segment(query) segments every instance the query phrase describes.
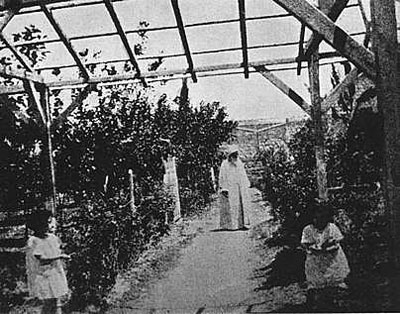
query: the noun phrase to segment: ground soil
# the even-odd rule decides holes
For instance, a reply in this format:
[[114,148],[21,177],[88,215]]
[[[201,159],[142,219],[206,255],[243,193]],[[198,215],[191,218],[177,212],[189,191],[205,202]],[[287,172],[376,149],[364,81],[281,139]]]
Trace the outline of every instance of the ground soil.
[[[265,240],[271,236],[276,227],[271,219],[268,204],[262,200],[260,192],[251,188],[251,204],[247,211],[250,220],[249,231],[219,231],[219,211],[217,199],[198,216],[185,219],[172,226],[171,231],[156,245],[147,249],[128,271],[120,275],[115,286],[108,299],[110,306],[107,310],[107,314],[130,313],[150,313],[154,314],[169,313],[201,314],[212,313],[255,313],[278,312],[305,312],[305,291],[297,283],[283,287],[265,288],[266,275],[265,268],[273,261],[278,249],[265,246]],[[11,313],[40,313],[40,307],[36,304],[26,305],[14,309]],[[104,312],[97,308],[89,306],[83,313],[93,313]]]
[[297,284],[265,290],[259,288],[266,282],[262,271],[273,259],[277,250],[266,248],[261,240],[271,235],[274,228],[268,208],[257,190],[253,189],[251,194],[252,200],[248,213],[250,221],[250,229],[246,231],[219,231],[218,201],[215,201],[208,213],[195,222],[197,232],[188,243],[175,253],[175,259],[160,276],[139,293],[133,282],[129,283],[129,279],[125,280],[123,293],[119,292],[120,299],[114,301],[114,305],[107,313],[260,313],[278,310],[305,303],[305,292]]

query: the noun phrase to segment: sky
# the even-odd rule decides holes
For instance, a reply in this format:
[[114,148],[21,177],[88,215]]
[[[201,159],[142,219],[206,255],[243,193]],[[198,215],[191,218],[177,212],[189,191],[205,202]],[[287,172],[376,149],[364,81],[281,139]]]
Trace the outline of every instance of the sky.
[[[250,78],[245,79],[243,74],[211,77],[199,77],[197,84],[188,79],[189,95],[193,103],[219,101],[225,106],[231,118],[236,120],[259,119],[285,120],[287,118],[297,118],[306,116],[302,110],[258,73],[251,73]],[[150,27],[171,26],[176,25],[170,0],[122,0],[114,3],[115,9],[125,30],[137,29],[140,21],[147,21]],[[114,31],[116,30],[103,4],[86,6],[53,11],[55,18],[68,37],[72,37]],[[300,24],[293,16],[268,20],[257,20],[247,21],[248,46],[299,40]],[[189,45],[192,52],[197,51],[241,46],[239,22],[221,25],[188,27],[186,29]],[[184,25],[203,22],[238,18],[238,0],[179,0]],[[122,58],[126,58],[126,53],[118,36],[81,40],[72,40],[74,50],[89,48],[91,52],[102,51],[98,60],[102,61]],[[164,31],[148,32],[145,55],[183,52],[178,29]],[[11,34],[22,30],[26,25],[33,24],[43,31],[50,39],[58,37],[41,12],[17,16],[10,22],[5,31]],[[273,72],[309,102],[307,69],[303,69],[300,76],[296,75],[295,70]],[[235,52],[201,55],[192,55],[195,67],[200,66],[227,63],[240,63],[242,59],[241,50]],[[286,57],[297,57],[298,46],[249,50],[249,61],[255,61]],[[287,13],[271,0],[246,0],[246,17],[254,17],[266,15]],[[357,32],[364,31],[364,24],[358,7],[351,7],[343,12],[337,23],[347,32]],[[53,66],[73,63],[73,60],[61,43],[46,45],[51,52],[47,59],[37,66]],[[162,85],[158,83],[153,84],[156,93],[166,93],[173,98],[180,92],[181,80],[174,80]],[[332,87],[330,83],[331,66],[322,66],[321,71],[321,96],[326,95]],[[160,69],[183,69],[187,67],[186,58],[180,57],[165,60]],[[76,69],[62,71],[61,78],[70,78],[76,76]],[[132,46],[138,41],[138,35],[130,33],[128,38]],[[48,71],[43,71],[42,75],[48,80],[58,80]],[[140,67],[146,71],[149,60],[140,60]],[[330,46],[323,44],[320,51],[331,51]],[[362,0],[369,15],[368,1]],[[364,36],[356,36],[355,40],[362,42]],[[357,0],[350,0],[350,4],[357,3]],[[398,1],[396,11],[400,12]],[[307,30],[306,39],[311,34]]]

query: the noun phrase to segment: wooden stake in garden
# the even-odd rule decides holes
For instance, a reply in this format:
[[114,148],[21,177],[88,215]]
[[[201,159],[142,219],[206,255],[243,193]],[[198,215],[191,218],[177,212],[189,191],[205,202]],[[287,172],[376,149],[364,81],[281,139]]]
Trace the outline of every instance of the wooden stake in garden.
[[55,169],[53,154],[52,142],[51,125],[52,123],[48,89],[43,86],[40,89],[40,96],[42,108],[44,109],[45,115],[46,140],[45,144],[48,161],[47,167],[45,169],[46,173],[45,178],[48,182],[45,182],[46,190],[47,195],[46,196],[49,202],[52,213],[54,216],[56,213],[56,200],[57,194],[56,190]]
[[391,0],[371,0],[372,28],[372,40],[377,73],[376,84],[379,110],[382,112],[384,120],[384,186],[386,202],[386,207],[390,215],[392,242],[392,255],[395,266],[400,269],[400,66],[396,25],[395,1]]
[[134,181],[132,168],[128,170],[129,175],[130,187],[130,207],[132,212],[135,212],[136,210],[135,204],[134,191]]

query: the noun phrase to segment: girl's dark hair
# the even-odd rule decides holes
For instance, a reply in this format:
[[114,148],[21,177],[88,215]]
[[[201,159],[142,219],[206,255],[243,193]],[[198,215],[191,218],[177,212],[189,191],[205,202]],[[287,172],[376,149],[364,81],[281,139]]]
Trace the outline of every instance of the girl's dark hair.
[[311,211],[311,216],[314,217],[318,212],[322,212],[326,213],[331,217],[333,217],[333,210],[331,206],[325,202],[321,201],[316,201],[313,205]]
[[26,221],[27,227],[35,232],[39,231],[40,230],[45,226],[48,224],[48,220],[52,215],[51,211],[46,210],[42,209],[33,212],[28,215]]

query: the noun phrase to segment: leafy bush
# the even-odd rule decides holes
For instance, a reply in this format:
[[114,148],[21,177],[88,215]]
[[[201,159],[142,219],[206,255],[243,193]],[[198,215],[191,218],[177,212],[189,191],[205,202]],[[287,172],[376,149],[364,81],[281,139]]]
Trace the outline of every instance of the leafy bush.
[[[387,274],[390,268],[388,252],[389,235],[388,230],[388,218],[383,205],[383,198],[379,183],[382,165],[382,118],[372,107],[374,93],[369,89],[357,99],[357,111],[353,106],[354,86],[349,89],[343,96],[327,121],[325,141],[328,178],[328,186],[337,188],[330,193],[328,204],[335,209],[335,220],[345,237],[344,245],[352,271],[349,280],[364,292],[360,279],[373,272]],[[311,123],[309,120],[300,131],[295,134],[288,145],[288,153],[285,147],[273,147],[258,156],[265,166],[263,187],[265,198],[271,202],[273,216],[280,224],[280,228],[273,240],[268,242],[269,245],[285,245],[272,264],[269,285],[285,285],[292,282],[299,281],[304,277],[299,273],[303,269],[298,267],[288,268],[284,261],[287,256],[292,256],[291,261],[294,265],[300,265],[305,256],[296,253],[303,227],[311,221],[309,210],[317,197],[316,175],[314,146],[315,142]],[[369,106],[363,106],[367,101]]]
[[100,196],[93,195],[83,202],[80,207],[64,215],[63,227],[61,235],[66,245],[66,251],[73,253],[72,258],[68,266],[68,280],[73,293],[72,305],[82,307],[88,304],[103,305],[104,299],[115,283],[116,277],[119,271],[127,269],[146,247],[155,242],[168,231],[168,227],[165,223],[165,213],[171,209],[172,200],[160,190],[153,195],[143,199],[142,203],[138,205],[135,212],[131,211],[129,204],[122,198],[107,199]]
[[7,312],[13,304],[19,304],[23,302],[23,298],[27,295],[26,290],[23,283],[26,281],[25,262],[25,258],[24,254],[18,253],[0,253],[0,312]]
[[[217,153],[218,146],[228,138],[235,124],[227,119],[226,110],[217,103],[192,105],[186,96],[172,101],[163,96],[154,104],[151,90],[132,85],[115,87],[101,87],[79,106],[65,123],[56,124],[52,129],[53,151],[55,159],[57,193],[77,205],[77,210],[63,210],[64,204],[59,204],[58,218],[66,227],[60,231],[69,251],[76,253],[69,266],[68,275],[76,304],[83,306],[87,303],[100,304],[114,282],[117,272],[125,268],[148,246],[156,242],[168,229],[165,220],[166,213],[171,210],[171,198],[163,193],[160,185],[163,175],[162,157],[171,151],[177,158],[178,177],[182,192],[182,205],[186,215],[199,211],[210,198],[211,191],[210,168],[219,164]],[[4,179],[0,184],[0,210],[18,208],[30,209],[42,203],[49,192],[49,184],[45,177],[48,156],[45,152],[46,133],[36,124],[40,119],[25,95],[2,99],[0,106],[0,174]],[[128,183],[127,178],[128,169],[133,169],[135,180],[135,196],[137,200],[137,213],[131,213],[126,199]],[[23,47],[21,52],[29,57],[35,64],[47,55],[44,45]],[[51,96],[53,119],[57,119],[63,107],[63,98],[60,91],[52,91]],[[38,38],[40,30],[32,26],[13,38],[15,41]],[[104,71],[110,76],[120,71],[112,65],[98,66],[88,65],[88,69],[93,75]],[[139,26],[144,30],[139,35],[141,41],[134,46],[138,55],[145,50],[147,22],[142,21]],[[102,53],[85,50],[78,52],[82,58],[96,58]],[[5,286],[14,286],[11,276],[5,275]],[[0,62],[8,66],[16,60],[4,57]],[[127,61],[122,71],[129,72],[135,71]],[[162,62],[162,58],[151,65],[151,70],[156,70]],[[160,138],[170,139],[172,146],[167,148]],[[10,85],[16,83],[11,79],[5,79],[3,83]],[[53,75],[58,76],[62,70],[54,68]],[[72,90],[72,96],[76,96],[79,90]],[[8,274],[9,267],[4,266],[3,270]]]

